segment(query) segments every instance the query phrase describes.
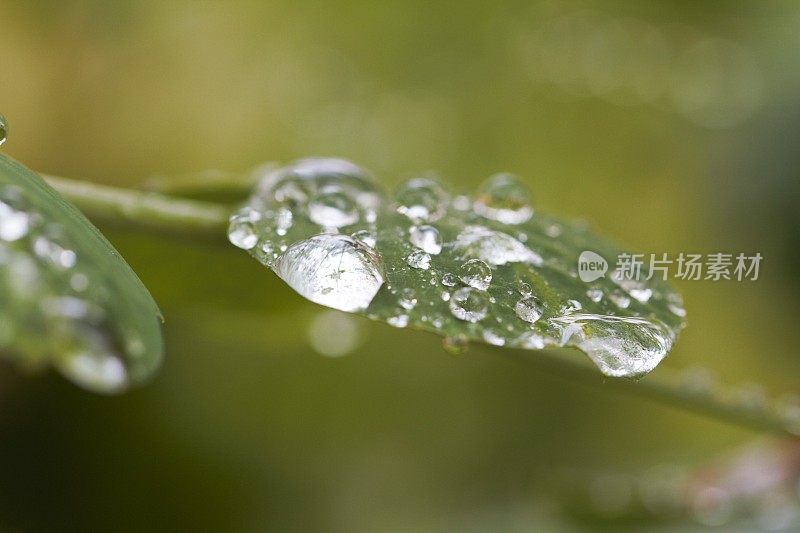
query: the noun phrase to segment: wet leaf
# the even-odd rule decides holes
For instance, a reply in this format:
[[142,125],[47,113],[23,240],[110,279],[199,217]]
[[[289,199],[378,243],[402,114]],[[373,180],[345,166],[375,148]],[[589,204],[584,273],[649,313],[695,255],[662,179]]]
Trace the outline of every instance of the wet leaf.
[[390,198],[367,172],[347,161],[332,159],[306,159],[264,174],[246,205],[231,217],[229,240],[272,269],[299,294],[316,303],[344,311],[359,313],[397,327],[413,327],[446,336],[445,346],[455,352],[463,349],[467,341],[480,341],[499,346],[532,349],[569,345],[586,352],[605,375],[635,377],[651,371],[668,353],[685,321],[680,296],[656,277],[649,281],[630,280],[607,273],[585,283],[578,274],[578,257],[594,263],[596,268],[604,258],[613,265],[621,250],[590,232],[584,224],[566,221],[535,211],[522,184],[510,174],[493,175],[472,197],[451,194],[438,180],[426,175],[408,181]]
[[32,368],[51,364],[67,377],[82,387],[101,393],[117,393],[146,380],[159,366],[163,354],[159,311],[148,291],[114,248],[80,212],[61,197],[37,175],[4,155],[0,155],[0,356]]

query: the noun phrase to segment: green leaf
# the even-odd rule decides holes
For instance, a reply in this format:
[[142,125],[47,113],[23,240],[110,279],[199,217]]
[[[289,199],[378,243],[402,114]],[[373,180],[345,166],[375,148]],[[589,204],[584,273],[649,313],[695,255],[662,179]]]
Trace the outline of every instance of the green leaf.
[[0,155],[0,357],[8,358],[26,367],[39,367],[49,363],[74,382],[90,390],[103,393],[117,393],[146,380],[159,367],[163,351],[159,311],[148,291],[114,248],[80,212],[60,196],[36,174],[4,155]]
[[311,301],[344,311],[355,312],[400,327],[413,327],[446,336],[445,346],[457,352],[470,341],[527,349],[569,345],[585,351],[605,375],[636,377],[651,371],[671,348],[685,320],[680,296],[661,280],[639,281],[608,275],[586,283],[578,275],[578,258],[585,250],[614,263],[621,250],[591,233],[584,224],[564,221],[532,210],[526,191],[515,177],[503,174],[490,178],[473,197],[452,195],[431,177],[420,177],[403,184],[391,200],[365,171],[346,161],[331,159],[308,159],[265,173],[245,206],[231,217],[229,240],[275,271],[292,288]]

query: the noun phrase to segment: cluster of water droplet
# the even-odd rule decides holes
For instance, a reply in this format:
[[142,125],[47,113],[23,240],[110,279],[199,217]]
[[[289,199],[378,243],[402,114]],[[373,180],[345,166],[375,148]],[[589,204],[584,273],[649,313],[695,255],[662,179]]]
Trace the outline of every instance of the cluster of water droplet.
[[136,358],[144,355],[145,346],[133,330],[117,337],[109,325],[107,311],[112,294],[92,276],[93,264],[77,252],[79,248],[64,226],[50,219],[35,207],[30,191],[11,183],[0,183],[0,295],[4,300],[0,310],[0,351],[23,364],[37,366],[52,362],[63,374],[87,388],[101,392],[117,392],[127,387],[130,381],[131,364],[136,367]]
[[480,340],[493,345],[537,349],[550,345],[572,345],[586,352],[606,375],[634,376],[649,372],[667,354],[682,323],[683,309],[678,296],[665,285],[602,279],[588,286],[577,278],[577,255],[584,249],[597,249],[598,241],[580,224],[567,224],[534,211],[525,187],[509,173],[492,176],[479,188],[474,198],[452,194],[432,175],[412,178],[399,186],[392,198],[382,193],[366,170],[340,159],[306,159],[264,174],[248,203],[231,217],[229,239],[273,270],[296,291],[311,301],[344,311],[360,312],[396,327],[412,326],[445,335],[448,349],[461,352],[469,340]]

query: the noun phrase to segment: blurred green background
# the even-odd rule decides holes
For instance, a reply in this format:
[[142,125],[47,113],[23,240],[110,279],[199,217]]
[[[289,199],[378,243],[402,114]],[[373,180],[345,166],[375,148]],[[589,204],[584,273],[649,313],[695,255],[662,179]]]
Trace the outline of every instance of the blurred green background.
[[[526,179],[541,210],[588,219],[602,232],[641,252],[760,252],[765,257],[758,282],[681,282],[690,323],[664,367],[706,367],[726,382],[758,384],[776,395],[799,390],[797,350],[800,170],[800,4],[793,2],[484,2],[358,1],[336,2],[0,1],[0,109],[11,125],[5,152],[40,172],[134,187],[155,176],[185,175],[211,168],[242,173],[260,163],[316,155],[343,156],[369,168],[390,187],[415,172],[431,169],[466,191],[494,172],[511,170]],[[166,362],[152,384],[118,398],[85,393],[51,373],[27,377],[8,365],[0,366],[0,529],[312,531],[532,531],[586,528],[601,524],[563,517],[552,481],[565,471],[643,473],[657,464],[694,465],[753,438],[745,431],[603,389],[574,383],[537,366],[535,359],[479,345],[462,357],[447,356],[434,336],[333,314],[301,299],[252,259],[231,247],[100,225],[149,288],[165,314]],[[345,357],[326,356],[326,337],[352,336]]]

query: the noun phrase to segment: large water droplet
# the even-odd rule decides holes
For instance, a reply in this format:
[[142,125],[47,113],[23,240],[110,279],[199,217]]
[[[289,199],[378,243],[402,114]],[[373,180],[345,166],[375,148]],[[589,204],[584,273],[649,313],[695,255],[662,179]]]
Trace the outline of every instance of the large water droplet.
[[533,214],[533,210],[529,203],[527,191],[518,178],[511,174],[503,173],[491,176],[479,187],[477,198],[473,205],[476,212],[486,218],[510,225],[523,223],[530,219]]
[[543,262],[541,256],[531,250],[518,240],[510,235],[500,232],[494,231],[482,226],[471,225],[465,228],[457,237],[453,245],[454,252],[464,258],[471,258],[480,259],[493,266],[497,266],[518,262],[541,266]]
[[515,306],[515,311],[518,317],[524,321],[530,323],[534,323],[542,316],[544,308],[540,299],[535,296],[529,296],[519,300]]
[[276,274],[298,293],[316,303],[344,311],[354,312],[366,309],[384,282],[381,260],[373,250],[359,241],[346,236],[335,234],[322,234],[298,242],[292,245],[278,259],[272,267]]
[[425,178],[417,178],[408,181],[402,185],[395,195],[395,200],[397,204],[397,211],[416,223],[437,221],[444,216],[449,200],[449,196],[439,183],[431,179]]
[[409,231],[410,235],[410,240],[413,245],[432,255],[438,255],[442,249],[442,240],[438,230],[434,226],[425,225],[421,226],[412,226]]
[[652,371],[668,352],[675,338],[666,327],[659,322],[637,317],[622,317],[584,313],[563,316],[552,320],[563,326],[561,343],[574,345],[586,352],[605,375],[617,377],[636,377]]
[[459,269],[459,277],[463,283],[481,291],[486,291],[490,286],[492,279],[492,273],[491,269],[486,263],[479,259],[473,259],[463,263]]
[[463,287],[453,293],[449,303],[449,307],[452,314],[457,318],[464,321],[475,323],[485,318],[488,312],[490,303],[488,294],[480,290],[475,289],[471,287]]

